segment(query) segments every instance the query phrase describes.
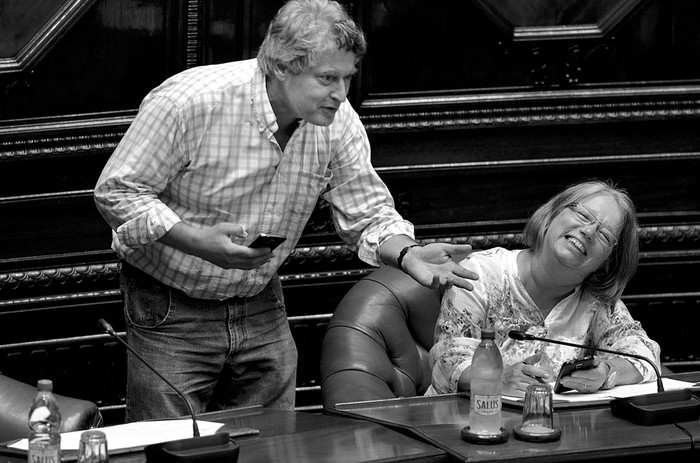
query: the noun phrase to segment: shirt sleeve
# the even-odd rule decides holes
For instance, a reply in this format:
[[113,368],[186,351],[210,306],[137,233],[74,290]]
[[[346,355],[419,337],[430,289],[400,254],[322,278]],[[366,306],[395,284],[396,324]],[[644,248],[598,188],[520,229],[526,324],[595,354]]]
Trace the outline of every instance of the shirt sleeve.
[[330,204],[335,227],[340,237],[353,251],[357,250],[359,258],[370,265],[380,266],[378,249],[382,243],[393,236],[401,234],[414,238],[414,226],[400,216],[394,206],[394,201],[388,189],[371,164],[370,147],[366,132],[357,114],[348,104],[343,114],[341,123],[344,128],[338,145],[336,155],[331,163],[332,179],[330,187],[322,196]]
[[120,246],[131,248],[147,245],[156,241],[168,232],[181,219],[158,198],[169,182],[186,163],[182,142],[182,127],[179,109],[166,97],[154,97],[145,99],[139,112],[102,171],[95,188],[94,197],[97,208],[116,233],[116,238]]
[[459,379],[465,369],[470,366],[475,351],[480,342],[481,330],[487,322],[487,305],[481,293],[485,283],[481,280],[482,274],[480,266],[470,263],[471,259],[466,259],[459,264],[480,274],[480,284],[475,286],[474,290],[468,291],[457,287],[453,287],[446,291],[442,299],[440,312],[435,329],[435,343],[430,351],[430,359],[433,364],[432,373],[432,386],[435,391],[440,394],[457,392]]
[[[623,302],[619,300],[612,308],[607,305],[599,309],[593,321],[592,332],[592,339],[595,345],[603,348],[642,356],[654,362],[658,369],[661,365],[659,344],[649,338],[639,321],[634,320]],[[653,368],[646,362],[628,357],[620,356],[631,362],[643,377],[645,381],[656,380],[656,374]]]

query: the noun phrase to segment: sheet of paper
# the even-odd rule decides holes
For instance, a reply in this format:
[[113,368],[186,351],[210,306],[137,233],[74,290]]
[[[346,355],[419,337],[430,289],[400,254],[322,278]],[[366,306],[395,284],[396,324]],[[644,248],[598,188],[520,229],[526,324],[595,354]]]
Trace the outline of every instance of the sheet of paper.
[[[142,447],[152,444],[193,437],[192,419],[183,419],[180,420],[144,421],[94,429],[104,432],[107,438],[108,451],[113,451],[138,447]],[[61,450],[78,450],[80,435],[85,431],[74,431],[76,432],[61,433]],[[201,436],[213,435],[224,423],[219,423],[197,420],[198,425]],[[28,439],[23,439],[8,446],[8,447],[27,451]]]
[[[609,401],[616,398],[621,398],[654,393],[658,392],[656,380],[651,382],[629,385],[618,386],[608,390],[600,390],[594,393],[579,393],[575,391],[569,391],[557,394],[553,394],[553,399],[555,403],[579,403],[583,404],[593,402],[600,402]],[[693,387],[694,383],[676,380],[668,378],[661,378],[666,391],[685,389]],[[507,396],[502,397],[510,402],[523,403],[524,397]],[[553,386],[553,383],[549,385]]]

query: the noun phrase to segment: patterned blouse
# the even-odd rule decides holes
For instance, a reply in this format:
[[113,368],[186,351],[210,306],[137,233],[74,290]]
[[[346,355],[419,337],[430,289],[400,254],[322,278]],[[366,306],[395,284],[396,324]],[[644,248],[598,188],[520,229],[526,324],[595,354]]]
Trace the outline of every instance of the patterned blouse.
[[[510,330],[521,330],[538,337],[547,337],[573,343],[637,354],[653,360],[660,367],[660,349],[658,344],[649,338],[639,322],[634,320],[623,302],[618,300],[614,306],[604,303],[588,291],[579,287],[570,295],[558,303],[545,318],[528,294],[518,274],[517,257],[522,250],[511,251],[501,248],[471,253],[460,265],[476,272],[480,277],[473,292],[454,287],[445,292],[442,299],[441,310],[435,329],[435,343],[430,352],[432,367],[432,386],[426,394],[457,392],[458,381],[463,371],[470,365],[475,350],[479,343],[482,327],[493,327],[496,331],[496,341],[503,358],[504,366],[510,366],[541,351],[543,355],[537,366],[547,370],[555,376],[564,361],[593,353],[576,348],[537,341],[519,341],[511,339],[507,335]],[[646,381],[655,379],[655,371],[645,362],[627,358],[632,362]],[[604,358],[611,357],[606,354],[597,354]]]

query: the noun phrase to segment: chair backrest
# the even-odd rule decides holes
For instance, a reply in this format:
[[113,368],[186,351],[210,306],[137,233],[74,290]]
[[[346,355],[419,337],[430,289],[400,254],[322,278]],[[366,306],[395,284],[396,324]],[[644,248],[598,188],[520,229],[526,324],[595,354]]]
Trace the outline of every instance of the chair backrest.
[[426,288],[401,271],[387,267],[375,271],[355,284],[342,299],[331,318],[322,344],[321,361],[322,400],[325,408],[331,408],[338,403],[423,395],[430,384],[431,376],[427,352],[432,347],[434,329],[440,307],[439,290]]
[[[29,431],[27,423],[29,409],[36,394],[36,387],[13,379],[0,374],[0,442],[28,437]],[[103,420],[101,413],[95,403],[80,399],[55,394],[62,417],[60,432],[78,431],[102,426]]]

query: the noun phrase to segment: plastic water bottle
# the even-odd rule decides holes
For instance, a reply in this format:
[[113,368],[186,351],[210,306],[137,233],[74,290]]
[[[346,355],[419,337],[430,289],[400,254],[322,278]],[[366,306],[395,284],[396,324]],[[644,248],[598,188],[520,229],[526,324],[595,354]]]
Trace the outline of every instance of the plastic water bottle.
[[502,421],[502,382],[503,364],[500,352],[494,341],[496,333],[491,329],[483,329],[481,333],[481,341],[474,354],[471,366],[469,426],[470,433],[480,435],[501,435]]
[[28,463],[60,463],[61,459],[60,450],[60,433],[61,415],[53,391],[53,384],[51,380],[43,379],[38,381],[38,390],[30,409],[28,419],[30,431],[28,442]]

